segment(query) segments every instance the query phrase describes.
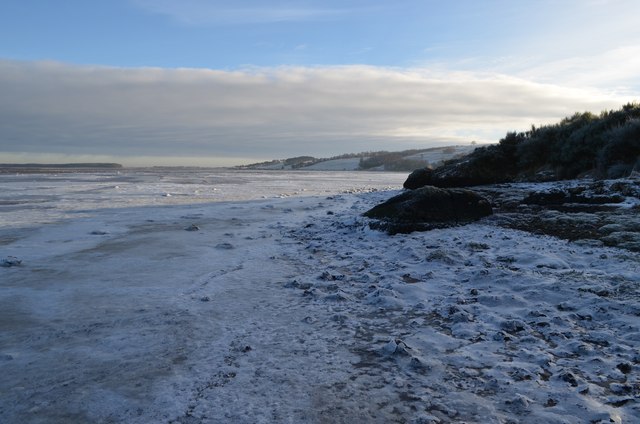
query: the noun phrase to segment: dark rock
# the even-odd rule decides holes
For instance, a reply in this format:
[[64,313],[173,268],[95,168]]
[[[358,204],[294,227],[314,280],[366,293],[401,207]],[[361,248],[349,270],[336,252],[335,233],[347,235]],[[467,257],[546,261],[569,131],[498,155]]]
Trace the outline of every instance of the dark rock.
[[395,233],[404,233],[445,227],[470,222],[492,214],[492,208],[488,201],[479,195],[469,190],[461,189],[443,189],[430,186],[426,186],[415,190],[405,192],[392,198],[368,211],[364,215],[370,218],[378,219],[384,221],[376,227]]
[[609,246],[613,246],[623,248],[633,251],[640,251],[640,233],[635,229],[631,231],[619,231],[613,232],[608,235],[601,238],[605,245]]
[[20,266],[22,262],[23,261],[13,256],[8,256],[0,261],[0,266],[3,267],[9,267]]
[[464,158],[452,161],[444,165],[434,169],[423,168],[413,171],[404,183],[404,187],[408,189],[415,189],[429,185],[444,188],[477,186],[479,185],[496,184],[514,181],[514,177],[503,172],[499,163],[495,163],[495,161],[486,162],[475,160],[471,155]]
[[618,408],[623,406],[627,403],[631,402],[634,400],[631,398],[624,398],[626,399],[622,399],[615,401],[609,402],[608,404],[614,407]]
[[628,363],[621,363],[616,366],[618,370],[619,370],[624,374],[629,374],[632,370],[632,365]]
[[533,192],[528,195],[522,202],[523,204],[548,205],[552,204],[555,205],[560,205],[566,203],[569,196],[568,194],[561,190],[553,190],[548,192]]
[[422,169],[417,169],[412,172],[402,186],[406,189],[410,189],[411,190],[419,188],[429,184],[430,180],[431,180],[432,170],[428,168],[420,168]]
[[549,192],[537,192],[531,193],[521,202],[525,204],[531,204],[545,206],[562,205],[567,203],[593,205],[599,205],[617,203],[621,203],[626,199],[622,196],[617,194],[601,195],[584,195],[575,189],[566,191],[560,190],[553,190]]
[[578,383],[576,377],[570,372],[566,372],[559,376],[562,380],[568,383],[573,387],[577,387]]
[[322,280],[329,281],[339,281],[344,280],[345,276],[340,274],[336,275],[332,274],[327,271],[324,271],[318,278]]
[[526,325],[522,322],[518,320],[509,320],[502,323],[501,324],[501,328],[508,333],[512,334],[513,335],[525,330],[526,329]]
[[618,181],[606,181],[576,180],[571,183],[558,182],[550,188],[546,184],[542,190],[531,191],[532,185],[506,184],[478,187],[473,190],[489,200],[494,209],[494,214],[490,221],[500,226],[557,237],[576,242],[584,246],[609,246],[634,251],[640,251],[640,207],[632,205],[637,202],[636,193],[640,193],[640,181],[627,179]]
[[631,181],[627,180],[628,181],[619,181],[614,183],[610,185],[610,190],[620,193],[623,196],[640,198],[640,180]]

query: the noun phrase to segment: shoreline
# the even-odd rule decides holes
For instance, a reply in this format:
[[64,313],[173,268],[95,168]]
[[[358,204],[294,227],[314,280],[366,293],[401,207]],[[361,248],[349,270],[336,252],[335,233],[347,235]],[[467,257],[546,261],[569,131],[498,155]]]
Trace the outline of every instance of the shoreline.
[[163,205],[130,208],[117,215],[101,209],[37,229],[5,245],[2,252],[17,252],[23,264],[3,269],[0,369],[5,377],[0,385],[0,419],[9,422],[115,421],[120,422],[315,422],[329,418],[334,422],[489,422],[507,419],[520,422],[580,422],[604,419],[627,423],[640,412],[634,380],[640,358],[640,329],[637,321],[640,254],[614,248],[582,245],[497,226],[490,218],[466,226],[393,236],[369,229],[361,213],[390,196],[387,191],[277,197],[244,202]]

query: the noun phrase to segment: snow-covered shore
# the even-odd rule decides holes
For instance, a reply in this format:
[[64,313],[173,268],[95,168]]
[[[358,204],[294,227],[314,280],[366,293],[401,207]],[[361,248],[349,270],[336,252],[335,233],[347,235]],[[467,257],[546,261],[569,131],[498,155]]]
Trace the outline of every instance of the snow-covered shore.
[[[378,177],[339,175],[326,184],[327,174],[304,177],[261,182],[266,199],[213,202],[218,194],[236,185],[250,191],[249,180],[209,191],[213,181],[189,182],[190,200],[184,190],[186,183],[119,177],[118,189],[110,177],[61,186],[40,180],[35,185],[57,190],[53,218],[42,211],[24,211],[40,225],[19,228],[4,218],[0,229],[0,256],[21,258],[22,265],[0,268],[0,327],[0,422],[250,423],[393,422],[541,423],[632,422],[640,420],[638,367],[640,362],[640,254],[618,249],[586,246],[495,226],[488,220],[457,228],[393,236],[370,230],[361,213],[397,192],[379,189],[402,183],[392,174]],[[128,195],[146,200],[132,206]],[[16,188],[16,180],[5,180],[6,187]],[[65,204],[65,195],[75,199],[74,205]],[[6,209],[3,217],[20,211]]]

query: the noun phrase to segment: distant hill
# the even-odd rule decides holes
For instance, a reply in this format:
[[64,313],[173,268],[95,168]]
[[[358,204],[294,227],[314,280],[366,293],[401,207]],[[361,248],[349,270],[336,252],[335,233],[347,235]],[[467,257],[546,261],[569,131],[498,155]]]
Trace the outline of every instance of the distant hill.
[[31,163],[15,164],[0,164],[0,174],[17,173],[24,173],[35,174],[56,172],[61,173],[84,172],[88,172],[92,170],[113,170],[123,168],[122,164],[112,163],[77,163],[55,164],[43,164]]
[[77,163],[53,164],[23,163],[25,164],[0,164],[0,168],[54,168],[58,169],[77,168],[123,168],[123,165],[115,163]]
[[329,158],[317,158],[309,156],[303,156],[269,161],[236,167],[240,169],[259,170],[309,170],[332,171],[399,171],[403,172],[410,171],[419,167],[427,167],[434,168],[442,165],[445,161],[462,157],[472,152],[476,146],[468,145],[437,147],[425,149],[415,149],[396,152],[381,151],[346,154]]

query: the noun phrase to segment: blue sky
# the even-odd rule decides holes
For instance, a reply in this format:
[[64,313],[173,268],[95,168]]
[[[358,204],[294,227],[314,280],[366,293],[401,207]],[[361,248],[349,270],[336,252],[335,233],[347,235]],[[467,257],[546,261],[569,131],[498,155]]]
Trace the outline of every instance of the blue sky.
[[0,161],[112,159],[131,164],[226,164],[302,154],[326,156],[363,150],[418,148],[440,144],[495,141],[507,131],[555,121],[576,111],[618,108],[622,103],[640,99],[640,48],[640,2],[633,0],[552,0],[350,1],[284,0],[278,1],[158,0],[3,0],[0,4],[0,86]]
[[124,66],[185,67],[228,69],[250,66],[367,64],[377,66],[409,67],[432,62],[478,60],[480,65],[489,66],[498,58],[515,57],[521,60],[529,56],[548,59],[593,53],[636,41],[639,34],[633,12],[640,11],[636,1],[574,0],[465,0],[439,1],[419,0],[379,1],[301,1],[123,0],[98,1],[86,0],[4,0],[0,6],[0,35],[5,42],[0,46],[0,54],[6,58],[29,60],[48,59],[77,64]]
[[[464,56],[464,51],[499,50],[506,43],[498,41],[513,32],[518,26],[509,20],[514,11],[509,2],[496,3],[491,9],[476,1],[443,2],[413,1],[294,1],[288,2],[183,0],[39,1],[4,0],[2,8],[2,38],[12,42],[3,44],[2,56],[29,60],[50,59],[79,64],[99,64],[119,66],[197,67],[231,69],[244,66],[367,64],[381,66],[410,66],[425,59]],[[484,26],[493,22],[503,22],[499,27],[486,32]]]

